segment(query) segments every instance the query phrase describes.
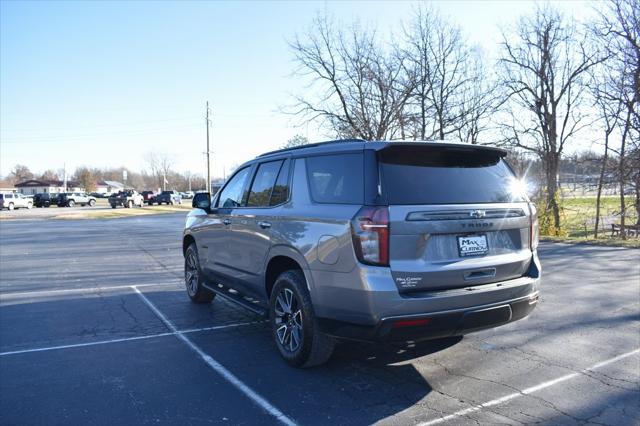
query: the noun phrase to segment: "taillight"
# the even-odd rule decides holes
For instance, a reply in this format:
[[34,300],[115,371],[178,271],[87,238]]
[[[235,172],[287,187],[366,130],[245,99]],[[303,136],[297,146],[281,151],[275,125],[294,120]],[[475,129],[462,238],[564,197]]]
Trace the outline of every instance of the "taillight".
[[359,210],[352,220],[352,234],[353,242],[357,258],[361,262],[367,264],[383,266],[388,266],[389,262],[389,216],[387,207],[373,207],[365,206]]
[[529,203],[530,212],[531,216],[530,229],[530,246],[531,250],[536,250],[538,246],[539,240],[539,227],[537,211],[536,207],[533,203]]

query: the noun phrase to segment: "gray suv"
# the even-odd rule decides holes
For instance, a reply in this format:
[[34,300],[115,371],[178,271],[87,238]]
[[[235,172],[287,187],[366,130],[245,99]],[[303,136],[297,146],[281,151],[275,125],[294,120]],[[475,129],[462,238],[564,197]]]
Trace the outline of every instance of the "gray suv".
[[328,361],[337,338],[382,342],[400,342],[456,336],[501,325],[526,317],[537,304],[541,269],[537,255],[538,229],[536,212],[504,158],[505,151],[493,147],[433,142],[369,142],[349,140],[321,143],[267,153],[241,166],[212,199],[209,194],[197,194],[186,222],[183,241],[186,291],[194,303],[209,303],[217,294],[268,318],[274,341],[282,357],[293,366],[308,367]]

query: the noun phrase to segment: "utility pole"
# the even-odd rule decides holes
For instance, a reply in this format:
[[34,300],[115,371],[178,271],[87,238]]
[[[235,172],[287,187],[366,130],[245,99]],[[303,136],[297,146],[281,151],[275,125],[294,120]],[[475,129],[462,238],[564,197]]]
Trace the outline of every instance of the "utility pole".
[[210,150],[209,129],[211,121],[209,117],[210,113],[209,103],[207,100],[206,107],[206,135],[207,141],[206,139],[207,145],[206,155],[207,163],[207,176],[206,189],[209,194],[211,194],[211,181]]
[[63,181],[64,191],[66,194],[67,190],[67,182],[66,167],[66,163],[67,162],[63,163]]

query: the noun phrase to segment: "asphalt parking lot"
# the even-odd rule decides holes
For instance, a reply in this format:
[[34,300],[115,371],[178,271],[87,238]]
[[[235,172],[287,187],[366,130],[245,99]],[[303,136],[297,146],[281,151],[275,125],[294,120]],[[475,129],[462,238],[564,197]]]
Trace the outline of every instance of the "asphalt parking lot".
[[530,424],[589,424],[628,425],[640,423],[640,250],[543,243],[540,248],[544,277],[540,304],[529,318],[494,330],[408,347],[376,347],[356,343],[340,344],[329,364],[312,370],[294,370],[282,362],[270,341],[266,324],[254,315],[217,298],[211,305],[191,305],[182,287],[181,231],[185,213],[106,220],[28,221],[0,222],[0,423],[5,424],[301,424]]

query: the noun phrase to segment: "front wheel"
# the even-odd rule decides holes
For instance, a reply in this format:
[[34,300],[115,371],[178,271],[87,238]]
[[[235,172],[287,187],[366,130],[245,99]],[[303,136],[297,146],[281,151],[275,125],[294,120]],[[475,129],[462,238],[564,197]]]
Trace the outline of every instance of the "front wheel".
[[133,201],[129,200],[131,201],[128,201],[127,206],[127,208],[133,208]]
[[306,368],[324,364],[331,357],[335,344],[334,339],[322,333],[318,327],[310,297],[306,287],[306,281],[302,272],[298,270],[291,270],[283,273],[278,277],[271,293],[269,311],[273,338],[280,353],[287,363],[293,366]]
[[89,202],[89,206],[92,207],[94,207],[96,205],[96,201],[94,200],[90,200]]
[[73,200],[69,200],[71,201],[68,201],[67,206],[69,207],[73,207],[75,206],[75,202]]
[[32,209],[33,205],[32,203],[28,203],[27,205],[27,209]]
[[185,252],[185,262],[184,266],[185,276],[185,284],[188,295],[193,303],[210,303],[214,298],[216,293],[214,293],[204,287],[204,280],[199,265],[199,260],[195,243],[191,243]]
[[12,211],[16,208],[15,207],[13,203],[9,203],[8,208],[8,210]]

